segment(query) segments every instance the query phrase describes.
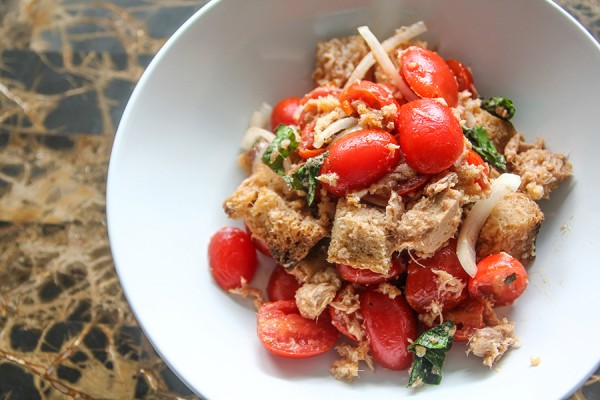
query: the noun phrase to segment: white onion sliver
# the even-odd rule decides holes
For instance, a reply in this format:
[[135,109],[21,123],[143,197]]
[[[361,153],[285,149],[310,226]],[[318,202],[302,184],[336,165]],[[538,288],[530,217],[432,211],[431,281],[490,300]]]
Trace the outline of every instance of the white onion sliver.
[[371,52],[378,63],[382,68],[387,76],[393,80],[394,84],[400,91],[403,97],[409,101],[414,100],[418,97],[413,92],[406,84],[400,75],[399,72],[386,51],[381,44],[367,26],[362,26],[357,29],[371,50]]
[[507,194],[511,192],[515,192],[520,186],[521,180],[519,176],[514,174],[504,173],[492,182],[490,196],[486,199],[480,200],[476,202],[467,216],[464,222],[459,235],[457,243],[457,255],[460,262],[465,271],[472,277],[477,273],[475,246],[481,229],[492,211],[498,202]]
[[[421,34],[425,33],[427,29],[423,21],[420,21],[407,27],[404,27],[396,31],[395,35],[385,40],[381,44],[381,45],[387,54],[396,48],[401,44]],[[345,87],[347,87],[353,82],[364,77],[368,71],[375,63],[375,59],[373,56],[372,52],[368,52],[359,63],[349,77]]]
[[272,142],[275,137],[275,134],[263,128],[251,126],[245,132],[241,142],[240,146],[242,150],[246,151],[252,148],[259,139],[264,138],[268,143]]
[[322,132],[315,134],[313,144],[314,148],[321,148],[327,139],[328,139],[332,136],[338,132],[352,127],[358,123],[358,119],[354,117],[346,117],[338,120],[332,123],[323,130]]
[[262,102],[258,109],[254,111],[249,122],[248,127],[252,127],[267,128],[272,112],[272,108],[268,103]]

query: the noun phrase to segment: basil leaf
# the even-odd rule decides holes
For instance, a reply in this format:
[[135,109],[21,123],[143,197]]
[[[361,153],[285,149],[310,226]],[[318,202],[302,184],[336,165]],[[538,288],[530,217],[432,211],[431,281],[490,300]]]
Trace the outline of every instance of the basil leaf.
[[503,155],[497,151],[486,130],[483,126],[477,126],[473,128],[467,128],[463,127],[463,133],[471,143],[474,151],[480,155],[486,162],[502,172],[506,172],[506,161]]
[[328,151],[315,157],[309,158],[302,167],[292,174],[290,181],[287,183],[294,189],[299,190],[303,190],[307,192],[307,202],[309,206],[313,203],[315,196],[318,183],[317,177],[319,173],[324,160],[328,156]]
[[299,143],[296,138],[295,130],[287,125],[279,124],[275,130],[276,137],[275,138],[265,151],[262,157],[262,161],[274,171],[285,179],[286,174],[283,165],[285,157],[286,158],[298,147]]
[[513,273],[504,279],[504,283],[507,284],[509,284],[515,281],[517,277],[516,274],[517,273]]
[[446,353],[451,349],[455,330],[455,324],[451,321],[446,321],[440,325],[426,331],[407,347],[409,351],[415,353],[415,357],[412,365],[409,371],[409,378],[408,387],[418,387],[422,384],[433,384],[437,385],[441,382],[442,376],[442,368]]
[[513,104],[512,100],[502,97],[490,97],[492,98],[482,99],[481,108],[502,119],[506,120],[510,120],[514,116],[515,112],[515,108]]

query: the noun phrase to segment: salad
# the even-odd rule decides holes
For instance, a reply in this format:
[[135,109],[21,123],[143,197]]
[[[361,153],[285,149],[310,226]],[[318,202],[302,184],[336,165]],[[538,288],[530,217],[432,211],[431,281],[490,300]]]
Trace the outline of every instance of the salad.
[[[417,37],[427,30],[423,22],[398,29],[393,36],[380,43],[367,26],[358,28],[359,35],[318,42],[313,77],[316,88],[300,97],[283,98],[273,108],[264,104],[255,112],[244,135],[238,163],[248,176],[222,205],[229,218],[245,221],[246,230],[226,226],[214,234],[208,246],[209,265],[215,282],[226,291],[255,299],[258,338],[267,350],[282,357],[301,358],[317,356],[335,348],[340,356],[330,369],[336,378],[351,381],[358,377],[362,362],[372,371],[377,364],[387,369],[408,371],[408,387],[440,383],[445,355],[455,342],[464,343],[466,353],[481,357],[484,364],[491,367],[517,342],[515,323],[498,317],[494,308],[513,304],[528,287],[527,267],[535,260],[535,239],[544,216],[537,203],[571,175],[573,170],[565,155],[549,151],[541,138],[529,144],[510,121],[516,112],[512,100],[502,97],[480,97],[470,69],[457,59],[445,59]],[[257,250],[277,262],[266,288],[252,287],[252,280],[259,265]]]

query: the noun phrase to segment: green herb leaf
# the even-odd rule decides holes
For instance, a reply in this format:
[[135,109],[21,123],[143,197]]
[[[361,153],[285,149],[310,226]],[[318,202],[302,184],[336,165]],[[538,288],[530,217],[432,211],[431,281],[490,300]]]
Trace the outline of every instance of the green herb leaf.
[[281,123],[275,130],[276,137],[275,138],[265,151],[262,157],[262,161],[274,171],[285,179],[286,175],[284,167],[283,168],[284,159],[288,157],[298,147],[299,143],[296,138],[296,135],[294,129]]
[[416,388],[424,384],[432,384],[437,385],[441,382],[442,376],[442,368],[446,353],[451,349],[456,329],[453,321],[446,321],[440,325],[426,331],[407,347],[409,351],[415,353],[414,361],[409,371],[409,381],[407,386]]
[[485,128],[481,126],[477,126],[473,128],[462,128],[464,134],[471,143],[474,151],[480,155],[486,162],[502,172],[506,172],[506,161],[503,155],[497,151],[488,134]]
[[504,283],[507,284],[509,284],[516,280],[517,276],[516,277],[516,273],[513,273],[508,276],[508,277],[504,279]]
[[506,120],[510,120],[514,116],[515,112],[515,108],[513,104],[512,100],[502,97],[493,97],[486,99],[482,99],[481,108],[502,119]]
[[291,175],[291,179],[287,182],[293,189],[299,190],[303,190],[307,192],[307,202],[309,206],[313,203],[315,196],[318,183],[317,177],[319,173],[324,160],[328,156],[328,151],[315,157],[309,158],[303,166]]

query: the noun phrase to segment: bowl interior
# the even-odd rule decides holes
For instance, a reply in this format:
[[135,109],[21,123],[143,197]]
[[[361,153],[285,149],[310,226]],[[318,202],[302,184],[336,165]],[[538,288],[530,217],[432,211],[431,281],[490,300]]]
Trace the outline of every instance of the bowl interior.
[[[240,140],[252,111],[263,101],[273,104],[280,98],[306,93],[310,88],[315,41],[355,32],[356,27],[367,23],[381,40],[399,26],[423,19],[429,28],[426,38],[445,57],[457,58],[472,68],[477,88],[483,96],[501,95],[514,99],[517,109],[514,125],[531,141],[542,135],[551,149],[569,153],[576,175],[541,205],[547,216],[538,238],[538,258],[530,269],[530,288],[513,306],[500,311],[517,323],[516,331],[523,346],[508,353],[499,364],[499,371],[488,371],[476,357],[464,357],[462,345],[456,345],[445,365],[443,385],[419,391],[420,399],[450,394],[473,396],[484,391],[495,399],[519,392],[525,398],[560,398],[575,388],[598,365],[600,350],[594,346],[575,352],[569,344],[600,328],[593,306],[600,304],[600,292],[593,286],[600,278],[594,255],[597,245],[600,216],[594,200],[598,192],[598,178],[592,168],[599,143],[593,119],[598,107],[600,52],[597,43],[556,6],[543,0],[490,2],[471,0],[392,1],[342,0],[293,2],[270,0],[212,2],[186,23],[160,52],[139,83],[119,127],[110,164],[107,199],[109,231],[116,266],[130,304],[156,349],[192,389],[209,398],[273,397],[306,398],[342,397],[356,400],[367,394],[383,399],[411,393],[406,387],[407,375],[378,368],[376,375],[365,371],[353,386],[335,380],[328,372],[335,353],[307,360],[287,360],[268,355],[255,336],[255,313],[249,304],[226,295],[212,282],[207,264],[206,249],[210,236],[223,225],[241,225],[227,219],[220,205],[244,177],[235,164]],[[263,284],[273,265],[263,259],[265,266],[258,275],[256,285]],[[541,357],[541,366],[531,367],[529,357]]]

